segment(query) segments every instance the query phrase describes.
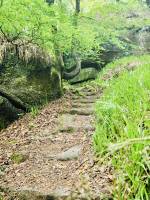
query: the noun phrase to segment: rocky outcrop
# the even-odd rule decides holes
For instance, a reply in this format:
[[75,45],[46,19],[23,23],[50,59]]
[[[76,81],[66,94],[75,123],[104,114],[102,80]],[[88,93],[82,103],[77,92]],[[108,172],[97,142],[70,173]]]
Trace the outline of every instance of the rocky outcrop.
[[91,79],[95,79],[97,75],[98,71],[94,68],[83,68],[85,69],[81,69],[80,73],[75,77],[69,81],[71,84],[80,83],[84,81],[91,80]]
[[141,28],[131,30],[128,35],[128,37],[130,41],[134,46],[135,44],[135,48],[132,51],[132,53],[137,54],[149,53],[150,51],[150,26],[146,26],[142,27],[139,27]]
[[[4,60],[1,65],[0,78],[0,96],[3,101],[6,102],[0,105],[0,124],[7,124],[11,122],[17,118],[20,111],[25,112],[29,111],[31,107],[35,106],[39,106],[44,104],[49,101],[57,97],[60,97],[62,93],[61,88],[61,77],[58,71],[56,69],[55,72],[51,68],[51,66],[43,66],[35,64],[31,63],[30,64],[26,64],[14,57],[13,59],[12,57]],[[9,114],[11,119],[7,119]],[[14,113],[11,116],[10,113]]]

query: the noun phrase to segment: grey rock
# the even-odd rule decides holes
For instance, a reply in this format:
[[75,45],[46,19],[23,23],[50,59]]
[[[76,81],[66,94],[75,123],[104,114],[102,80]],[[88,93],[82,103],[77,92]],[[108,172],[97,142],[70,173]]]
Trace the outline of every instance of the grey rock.
[[62,187],[58,187],[60,188],[56,188],[53,193],[54,193],[54,196],[59,197],[66,197],[70,195],[70,189],[68,188]]
[[20,200],[52,200],[56,199],[54,195],[52,194],[41,193],[40,191],[36,190],[33,188],[24,187],[22,188],[13,189],[15,188],[9,188],[9,194],[11,195],[12,199],[16,199],[16,198]]
[[84,104],[95,103],[97,101],[94,99],[78,99],[73,102],[75,103],[83,103]]
[[89,116],[84,115],[80,116],[66,113],[67,114],[63,114],[59,117],[58,121],[59,121],[58,131],[63,132],[72,133],[77,132],[81,130],[85,130],[86,129],[87,131],[87,125],[90,126],[87,124],[90,124],[91,117]]
[[[56,200],[65,199],[69,196],[71,192],[69,188],[65,187],[59,187],[57,188],[53,191],[51,191],[51,190],[46,193],[43,192],[35,189],[36,188],[23,187],[21,188],[16,189],[12,188],[9,188],[9,194],[11,195],[12,199],[16,199],[17,196],[17,199],[22,200]],[[8,192],[8,189],[7,190]]]
[[92,103],[85,104],[78,102],[77,104],[76,102],[72,104],[72,107],[75,108],[86,108],[84,107],[93,108],[94,106],[94,104]]
[[93,79],[95,79],[98,73],[98,71],[94,68],[84,68],[86,69],[81,69],[81,71],[77,76],[70,80],[71,85],[72,84],[77,83],[88,80]]
[[79,108],[73,108],[70,110],[70,114],[71,114],[75,115],[73,114],[81,115],[92,115],[94,113],[94,109],[92,108],[81,108],[83,109]]
[[81,152],[82,148],[82,147],[81,145],[78,145],[74,146],[63,152],[59,153],[58,154],[53,156],[54,155],[50,156],[50,159],[54,159],[62,161],[73,160],[78,158]]

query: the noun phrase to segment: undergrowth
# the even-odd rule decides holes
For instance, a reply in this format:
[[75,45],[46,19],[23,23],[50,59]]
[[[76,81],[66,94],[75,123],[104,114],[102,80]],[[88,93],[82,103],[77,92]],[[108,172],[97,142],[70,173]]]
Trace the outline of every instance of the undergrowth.
[[[128,66],[132,65],[139,66],[143,64],[144,62],[146,64],[150,63],[150,56],[148,55],[140,55],[138,56],[132,56],[124,57],[120,59],[116,60],[113,62],[109,64],[103,68],[102,69],[98,75],[97,79],[95,80],[97,81],[92,81],[92,84],[97,85],[101,87],[103,86],[106,87],[104,86],[109,86],[110,82],[110,79],[105,79],[104,77],[111,73],[113,71],[117,69],[120,69],[122,74],[123,72],[124,74],[124,72],[127,68]],[[112,78],[114,78],[113,76]]]
[[[124,69],[117,79],[113,78],[107,82],[107,86],[103,95],[96,105],[96,114],[97,118],[96,131],[94,137],[94,146],[97,153],[102,157],[104,162],[110,159],[115,172],[114,181],[113,199],[122,200],[126,199],[131,200],[135,199],[138,200],[150,200],[150,64],[150,56],[142,56],[138,58],[134,57],[121,59],[110,65],[100,74],[99,78],[102,78],[109,70],[119,66],[125,66],[133,62],[139,62],[139,67],[130,71]],[[104,84],[105,81],[98,79],[96,82]]]

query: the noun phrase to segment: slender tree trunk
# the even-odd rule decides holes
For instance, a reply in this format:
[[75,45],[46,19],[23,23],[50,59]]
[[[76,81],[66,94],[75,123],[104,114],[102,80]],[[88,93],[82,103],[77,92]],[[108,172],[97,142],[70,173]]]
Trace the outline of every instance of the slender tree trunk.
[[46,0],[46,1],[49,5],[54,4],[55,0]]
[[150,7],[150,0],[146,0],[147,5]]
[[76,13],[79,14],[80,12],[80,0],[76,0]]

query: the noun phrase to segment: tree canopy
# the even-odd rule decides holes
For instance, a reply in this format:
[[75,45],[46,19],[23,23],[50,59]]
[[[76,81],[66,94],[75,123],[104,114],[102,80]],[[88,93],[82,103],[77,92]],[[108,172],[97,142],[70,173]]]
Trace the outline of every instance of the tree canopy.
[[81,11],[78,17],[78,26],[74,24],[76,19],[75,10],[75,1],[69,1],[64,0],[60,1],[56,1],[50,5],[46,2],[42,0],[31,1],[27,0],[22,1],[18,0],[6,0],[1,2],[0,13],[0,37],[5,39],[9,42],[15,44],[19,40],[21,46],[21,41],[26,41],[26,44],[32,43],[37,45],[41,48],[45,50],[54,57],[57,50],[63,53],[69,53],[74,47],[83,57],[90,52],[89,51],[102,48],[102,44],[109,40],[120,45],[118,38],[125,29],[137,26],[137,27],[144,23],[145,24],[149,24],[149,19],[146,19],[142,16],[136,20],[132,20],[132,14],[136,14],[139,9],[140,11],[140,1],[122,1],[118,3],[115,1],[102,1],[100,2],[96,0],[90,1],[81,1]]

